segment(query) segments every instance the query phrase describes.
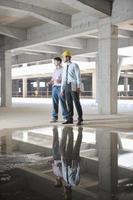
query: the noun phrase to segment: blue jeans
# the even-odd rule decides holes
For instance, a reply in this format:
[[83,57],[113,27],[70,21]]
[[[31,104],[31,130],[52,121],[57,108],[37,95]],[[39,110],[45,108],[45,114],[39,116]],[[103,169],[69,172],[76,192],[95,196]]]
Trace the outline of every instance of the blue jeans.
[[53,128],[53,144],[52,148],[53,158],[55,160],[61,160],[60,146],[59,143],[58,129],[57,126]]
[[68,111],[67,109],[65,97],[60,94],[61,92],[61,86],[53,86],[52,91],[52,98],[53,108],[52,115],[52,119],[58,119],[59,102],[60,100],[61,106],[63,119],[66,119],[67,121],[68,117]]

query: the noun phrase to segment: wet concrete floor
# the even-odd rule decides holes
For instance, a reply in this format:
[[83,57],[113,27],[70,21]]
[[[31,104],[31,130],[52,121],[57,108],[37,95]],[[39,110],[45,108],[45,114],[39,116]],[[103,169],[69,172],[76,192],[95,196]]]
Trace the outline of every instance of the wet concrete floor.
[[[65,178],[65,174],[61,178],[64,186],[68,185],[72,187],[72,194],[68,195],[68,199],[103,199],[110,200],[117,199],[124,200],[133,199],[133,177],[132,173],[133,167],[133,148],[132,144],[133,138],[133,131],[122,132],[121,130],[83,127],[59,126],[52,125],[51,127],[47,126],[39,128],[8,130],[1,131],[0,138],[0,199],[3,200],[27,199],[31,200],[52,199],[64,199],[66,198],[63,187],[59,188],[55,188],[54,185],[57,177],[53,167],[53,163],[58,160],[63,169],[67,169],[72,170],[74,176],[81,177],[77,184],[75,179],[69,179],[70,183]],[[113,173],[115,169],[118,173]],[[106,194],[101,197],[101,193]],[[109,170],[106,169],[108,165]]]

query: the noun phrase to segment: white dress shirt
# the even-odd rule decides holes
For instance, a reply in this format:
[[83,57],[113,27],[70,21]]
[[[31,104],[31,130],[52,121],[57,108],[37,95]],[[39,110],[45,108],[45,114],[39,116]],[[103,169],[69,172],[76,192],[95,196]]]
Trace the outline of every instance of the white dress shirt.
[[63,69],[61,66],[60,68],[56,68],[54,71],[53,76],[52,74],[52,79],[51,80],[53,81],[53,85],[56,86],[61,86],[62,78]]
[[[78,88],[80,88],[81,81],[80,70],[78,64],[70,62],[69,63],[65,63],[65,66],[63,68],[62,80],[61,87],[61,91],[63,91],[66,85],[68,82],[68,84],[71,83],[75,84],[77,87]],[[68,70],[68,72],[67,71],[67,65],[69,65]],[[67,72],[68,74],[67,76]],[[67,83],[66,82],[67,80]]]
[[75,186],[79,184],[80,180],[80,167],[78,163],[77,167],[74,167],[66,166],[66,164],[63,160],[63,158],[61,158],[62,164],[62,174],[63,178],[68,185],[71,186]]

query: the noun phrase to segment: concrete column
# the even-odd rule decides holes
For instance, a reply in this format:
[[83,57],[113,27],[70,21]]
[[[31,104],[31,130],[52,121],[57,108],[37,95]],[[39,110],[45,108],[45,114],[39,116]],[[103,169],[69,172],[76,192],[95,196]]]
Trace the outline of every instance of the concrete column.
[[127,71],[125,71],[124,75],[125,73],[124,80],[124,90],[125,96],[128,96],[128,82]]
[[118,70],[117,83],[119,83],[120,74],[123,60],[124,58],[123,57],[119,57],[118,64]]
[[109,130],[97,129],[96,132],[97,147],[98,151],[99,169],[99,187],[100,197],[99,199],[105,200],[109,199],[112,200],[112,197],[116,195],[117,191],[118,177],[118,149],[117,151],[118,138],[117,133],[110,132]]
[[47,84],[46,89],[46,96],[48,99],[49,95],[49,86]]
[[40,81],[41,80],[37,79],[37,93],[36,93],[38,97],[39,93],[40,85]]
[[0,98],[1,96],[1,65],[0,67]]
[[27,78],[23,78],[23,98],[26,98],[27,96]]
[[96,71],[97,70],[93,71],[92,76],[92,93],[94,100],[96,97]]
[[96,103],[98,103],[98,99],[99,93],[98,95],[99,90],[97,89],[99,89],[98,82],[99,84],[98,77],[98,56],[96,56],[96,64],[95,62],[96,68],[95,66],[96,70]]
[[117,72],[118,74],[117,65],[117,50],[118,32],[118,28],[110,23],[110,18],[107,19],[104,19],[100,20],[99,25],[99,33],[98,52],[98,106],[99,114],[113,114],[117,113]]
[[13,135],[9,134],[5,136],[3,136],[0,138],[1,142],[1,151],[0,149],[1,153],[7,153],[8,154],[12,153],[12,136]]
[[5,51],[5,50],[1,48],[0,53],[0,58],[1,74],[1,106],[4,107],[10,107],[12,104],[12,87],[11,70],[11,52],[9,51]]

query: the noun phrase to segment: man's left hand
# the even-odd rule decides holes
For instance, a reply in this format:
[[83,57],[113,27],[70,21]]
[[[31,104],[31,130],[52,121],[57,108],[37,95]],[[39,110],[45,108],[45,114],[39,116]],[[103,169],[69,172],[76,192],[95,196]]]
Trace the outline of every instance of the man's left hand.
[[77,88],[77,93],[80,93],[81,92],[80,88]]

